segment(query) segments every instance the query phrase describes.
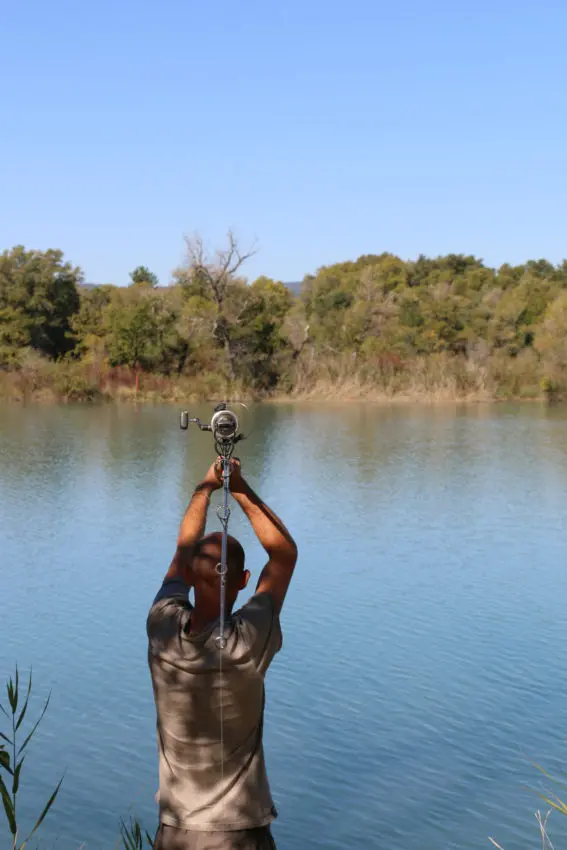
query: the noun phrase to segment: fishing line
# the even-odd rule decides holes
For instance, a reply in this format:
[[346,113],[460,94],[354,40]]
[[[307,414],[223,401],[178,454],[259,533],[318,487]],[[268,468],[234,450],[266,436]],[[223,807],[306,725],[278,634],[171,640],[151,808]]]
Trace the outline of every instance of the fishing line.
[[180,416],[180,426],[182,430],[187,430],[190,422],[197,424],[200,430],[212,432],[216,452],[222,466],[223,502],[217,508],[217,515],[222,525],[221,550],[221,559],[215,568],[219,578],[220,593],[219,606],[219,628],[215,643],[219,651],[220,740],[221,756],[221,781],[224,785],[224,730],[223,677],[223,651],[226,647],[225,627],[226,587],[227,575],[228,527],[231,511],[229,506],[231,461],[235,446],[245,436],[239,432],[239,421],[235,413],[227,408],[226,403],[220,403],[215,409],[210,424],[204,424],[197,418],[190,418],[188,411],[183,411]]

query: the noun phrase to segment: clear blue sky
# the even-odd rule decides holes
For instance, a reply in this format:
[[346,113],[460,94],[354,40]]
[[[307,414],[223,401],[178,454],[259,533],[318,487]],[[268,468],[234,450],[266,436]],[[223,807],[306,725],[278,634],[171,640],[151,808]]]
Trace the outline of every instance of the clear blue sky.
[[135,265],[147,264],[165,284],[183,255],[183,234],[199,230],[213,247],[231,225],[245,246],[257,238],[259,252],[246,268],[250,279],[262,273],[290,282],[324,264],[388,250],[407,258],[451,252],[474,253],[492,265],[543,256],[557,263],[567,255],[567,49],[567,2],[482,0],[391,0],[281,0],[135,0],[50,0],[2,3],[0,70],[0,247],[61,248],[72,262],[83,267],[87,281],[124,283]]

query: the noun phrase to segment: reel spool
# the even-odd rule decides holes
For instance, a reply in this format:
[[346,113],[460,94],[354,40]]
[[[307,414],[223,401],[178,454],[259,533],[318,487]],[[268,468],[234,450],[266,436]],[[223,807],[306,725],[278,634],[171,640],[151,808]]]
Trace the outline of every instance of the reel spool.
[[217,409],[211,420],[211,428],[215,442],[226,442],[230,441],[235,442],[238,436],[238,431],[239,425],[238,418],[233,411],[226,409]]

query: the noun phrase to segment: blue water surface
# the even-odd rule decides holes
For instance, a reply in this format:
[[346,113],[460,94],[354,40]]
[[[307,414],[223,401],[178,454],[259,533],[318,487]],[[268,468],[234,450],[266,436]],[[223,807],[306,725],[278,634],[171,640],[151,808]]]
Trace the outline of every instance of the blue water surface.
[[[271,784],[280,815],[274,831],[280,850],[371,848],[386,850],[441,850],[490,847],[491,835],[507,850],[540,847],[534,811],[547,808],[534,791],[554,787],[542,780],[531,760],[562,776],[567,752],[567,412],[538,406],[384,407],[350,405],[281,405],[253,409],[254,433],[239,449],[249,481],[286,522],[299,543],[300,560],[283,612],[284,647],[267,676],[266,750]],[[120,818],[135,813],[151,831],[155,830],[157,775],[154,708],[146,659],[145,615],[172,556],[178,525],[192,489],[213,456],[208,435],[178,430],[178,411],[170,407],[18,407],[0,407],[0,673],[5,678],[18,662],[23,673],[34,667],[34,713],[51,690],[51,704],[24,767],[22,815],[28,825],[62,774],[65,778],[57,803],[42,828],[41,848],[115,848]],[[255,580],[265,560],[244,517],[235,509],[231,529],[244,542]],[[567,820],[555,813],[548,822],[556,848],[567,845]],[[210,529],[219,524],[211,510]]]

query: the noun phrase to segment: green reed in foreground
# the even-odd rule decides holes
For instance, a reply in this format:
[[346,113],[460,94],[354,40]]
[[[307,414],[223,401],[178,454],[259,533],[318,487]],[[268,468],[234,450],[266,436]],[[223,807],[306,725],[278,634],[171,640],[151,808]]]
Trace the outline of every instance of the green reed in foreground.
[[[20,680],[19,671],[16,666],[15,676],[9,678],[6,684],[7,705],[0,704],[0,719],[4,719],[5,731],[0,731],[0,793],[6,824],[10,837],[10,850],[24,850],[35,835],[54,804],[64,779],[59,780],[53,792],[43,807],[33,827],[27,833],[20,820],[18,806],[24,762],[27,755],[27,750],[47,710],[50,700],[48,696],[38,717],[26,734],[23,729],[28,711],[32,689],[32,674],[30,673],[25,692],[20,689]],[[126,850],[143,850],[147,846],[153,849],[153,842],[148,832],[143,830],[136,818],[130,818],[129,824],[121,819],[119,840]]]
[[[535,814],[535,816],[540,834],[541,850],[556,850],[552,842],[548,827],[549,818],[553,811],[567,817],[567,803],[559,797],[552,791],[536,791],[537,796],[541,798],[550,808],[544,816],[539,809]],[[556,778],[538,764],[533,762],[534,767],[548,780],[555,786],[567,792],[567,785]],[[488,840],[499,850],[506,850],[492,838]]]
[[27,749],[44,716],[48,706],[50,697],[45,702],[39,717],[21,744],[19,739],[25,734],[21,731],[27,712],[32,689],[32,674],[30,673],[24,699],[22,704],[18,668],[16,667],[15,678],[10,677],[6,685],[8,704],[7,708],[0,703],[0,710],[7,722],[8,733],[0,732],[0,794],[11,838],[12,850],[23,850],[39,828],[55,801],[62,783],[62,778],[45,804],[33,827],[26,837],[22,838],[25,833],[18,816],[18,799],[21,786],[21,777]]
[[153,850],[154,846],[154,842],[147,831],[142,831],[139,821],[135,818],[131,818],[127,825],[122,819],[120,831],[121,839],[124,846],[125,850],[143,850],[146,845]]

